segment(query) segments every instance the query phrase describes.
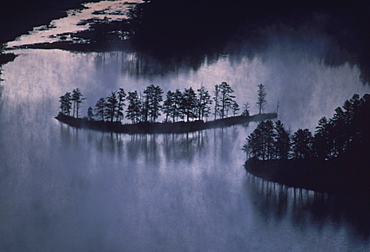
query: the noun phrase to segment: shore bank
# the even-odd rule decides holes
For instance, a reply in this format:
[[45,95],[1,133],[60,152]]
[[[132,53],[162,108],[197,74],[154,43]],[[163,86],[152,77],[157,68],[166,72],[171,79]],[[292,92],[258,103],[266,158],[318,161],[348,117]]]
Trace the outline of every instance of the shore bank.
[[361,159],[358,157],[345,157],[341,158],[335,158],[331,160],[308,159],[270,160],[260,160],[252,158],[247,160],[245,164],[246,171],[255,176],[271,182],[275,182],[290,187],[312,190],[318,192],[341,195],[348,195],[355,196],[359,199],[369,203],[370,191],[370,179],[368,173],[369,157],[364,157]]
[[184,133],[197,131],[206,129],[226,127],[234,125],[247,123],[253,121],[258,121],[277,118],[277,113],[260,114],[249,116],[237,116],[205,122],[201,120],[189,122],[161,123],[156,123],[144,122],[133,124],[123,124],[119,122],[113,122],[95,121],[68,116],[61,113],[55,118],[59,121],[76,128],[84,128],[107,132],[137,134],[169,133]]

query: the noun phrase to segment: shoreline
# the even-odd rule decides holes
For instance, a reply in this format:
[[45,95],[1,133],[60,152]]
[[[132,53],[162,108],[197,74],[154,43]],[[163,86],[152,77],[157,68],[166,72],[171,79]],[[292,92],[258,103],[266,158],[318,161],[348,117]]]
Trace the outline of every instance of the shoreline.
[[89,129],[106,132],[136,134],[174,133],[186,133],[208,129],[225,127],[247,123],[253,121],[258,121],[277,118],[277,113],[260,114],[249,116],[237,116],[205,122],[201,120],[189,122],[179,122],[171,123],[169,122],[159,123],[142,122],[134,124],[123,124],[119,122],[91,121],[84,118],[76,118],[59,113],[55,118],[59,121],[73,127]]
[[370,204],[370,180],[367,174],[367,169],[370,162],[369,157],[363,157],[359,156],[350,156],[339,158],[334,158],[330,160],[308,159],[261,160],[253,158],[248,159],[245,163],[246,172],[265,180],[294,188],[310,190],[317,192],[354,197],[361,201]]

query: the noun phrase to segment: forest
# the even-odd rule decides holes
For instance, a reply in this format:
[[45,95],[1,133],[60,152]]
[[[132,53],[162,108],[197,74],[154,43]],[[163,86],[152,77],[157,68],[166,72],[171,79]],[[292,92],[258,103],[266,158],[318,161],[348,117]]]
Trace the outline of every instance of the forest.
[[345,101],[342,107],[336,108],[333,117],[329,119],[322,117],[319,121],[314,134],[308,129],[299,129],[291,135],[285,128],[281,121],[266,120],[259,123],[257,127],[247,138],[243,150],[247,153],[246,170],[252,174],[267,180],[280,183],[292,187],[309,189],[322,192],[336,193],[350,193],[359,197],[361,201],[368,202],[370,190],[370,179],[369,175],[370,159],[370,94],[366,94],[361,98],[357,93],[350,99]]
[[279,120],[275,122],[269,120],[260,122],[256,129],[248,136],[247,141],[243,148],[249,157],[256,158],[261,160],[278,159],[302,159],[317,158],[323,160],[328,160],[346,155],[352,155],[355,153],[362,153],[367,154],[370,149],[370,95],[366,94],[361,98],[357,93],[350,99],[345,101],[342,107],[336,108],[333,117],[329,119],[322,117],[319,122],[313,135],[309,129],[299,129],[292,135],[285,129],[283,123]]
[[[196,90],[191,87],[186,88],[181,92],[178,88],[174,91],[169,90],[164,98],[162,88],[153,84],[146,87],[141,95],[137,90],[126,93],[122,87],[117,91],[113,91],[109,96],[100,98],[96,103],[94,107],[88,106],[86,119],[92,121],[120,122],[125,118],[129,120],[134,124],[142,122],[146,122],[155,123],[162,114],[164,115],[164,122],[177,122],[184,119],[186,122],[198,120],[206,120],[212,113],[214,119],[222,119],[239,114],[240,108],[239,104],[235,101],[234,90],[227,82],[223,82],[214,86],[214,94],[212,98],[209,91],[203,86]],[[80,90],[77,88],[71,92],[67,92],[60,97],[60,113],[77,118],[80,117],[81,106],[85,99]],[[264,84],[259,84],[259,108],[260,114],[265,103],[266,92],[264,90]],[[249,116],[249,104],[245,103],[241,116]],[[213,114],[211,107],[213,103]]]

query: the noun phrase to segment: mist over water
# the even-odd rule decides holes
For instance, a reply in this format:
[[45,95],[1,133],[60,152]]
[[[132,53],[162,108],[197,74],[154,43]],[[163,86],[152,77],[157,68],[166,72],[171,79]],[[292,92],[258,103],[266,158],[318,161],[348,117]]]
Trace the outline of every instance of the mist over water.
[[[325,38],[317,38],[317,44],[274,37],[265,49],[250,56],[246,46],[238,54],[220,55],[212,59],[206,59],[192,68],[186,63],[171,68],[145,56],[123,52],[95,53],[74,53],[57,50],[18,50],[20,56],[2,68],[3,87],[0,106],[0,250],[9,251],[115,251],[172,250],[229,251],[237,250],[280,251],[343,250],[364,251],[370,249],[369,232],[356,229],[356,223],[344,218],[334,219],[324,215],[313,215],[310,206],[299,207],[289,190],[283,201],[274,206],[273,195],[280,195],[277,188],[268,198],[261,184],[246,177],[243,165],[246,156],[241,149],[247,136],[254,130],[256,124],[184,134],[122,135],[75,129],[61,124],[53,118],[59,111],[59,96],[78,87],[87,99],[84,104],[82,114],[100,98],[121,87],[127,91],[142,91],[151,83],[161,86],[165,91],[192,87],[196,89],[203,85],[211,92],[215,84],[225,81],[233,87],[238,104],[251,103],[251,115],[258,112],[256,104],[257,84],[264,83],[268,102],[264,112],[274,112],[279,101],[279,118],[292,131],[302,128],[313,130],[321,116],[332,116],[334,110],[355,93],[362,95],[370,90],[370,86],[360,82],[358,69],[348,64],[330,66],[324,63],[322,55],[330,45]],[[312,202],[311,192],[307,192],[307,202]],[[323,199],[324,205],[332,201]]]

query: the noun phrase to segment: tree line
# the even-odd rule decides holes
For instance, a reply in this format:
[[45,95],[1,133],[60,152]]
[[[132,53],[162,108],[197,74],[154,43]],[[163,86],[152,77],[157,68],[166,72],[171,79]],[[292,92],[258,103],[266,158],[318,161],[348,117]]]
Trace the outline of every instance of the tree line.
[[361,98],[357,93],[350,99],[345,101],[343,106],[335,109],[335,113],[331,119],[327,119],[326,117],[322,117],[319,122],[313,135],[309,129],[299,129],[292,135],[285,129],[283,124],[279,120],[275,122],[270,120],[260,122],[256,129],[247,137],[247,143],[242,147],[249,157],[253,157],[261,160],[276,159],[301,159],[314,158],[326,160],[356,153],[367,153],[370,148],[370,95],[366,94]]
[[[203,86],[196,90],[191,87],[186,88],[182,91],[178,89],[174,91],[169,90],[163,98],[164,93],[162,88],[153,84],[149,85],[144,89],[143,94],[134,91],[126,93],[123,88],[112,92],[107,97],[103,97],[98,100],[94,107],[88,107],[86,119],[93,120],[112,122],[121,122],[125,117],[133,123],[146,122],[156,122],[163,112],[165,116],[165,122],[176,122],[180,120],[185,120],[188,122],[191,120],[206,120],[212,113],[212,104],[214,119],[222,119],[228,117],[229,115],[236,116],[240,108],[239,104],[235,101],[234,91],[228,83],[224,82],[220,84],[216,84],[213,91],[214,95],[212,97],[208,90]],[[85,99],[78,88],[71,92],[67,92],[60,97],[60,113],[74,117],[79,118],[81,105]],[[266,94],[263,83],[258,86],[258,99],[257,104],[260,114],[266,102],[265,98]],[[243,116],[249,116],[249,105],[247,102],[241,114]]]

